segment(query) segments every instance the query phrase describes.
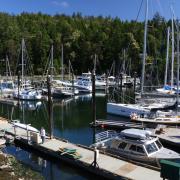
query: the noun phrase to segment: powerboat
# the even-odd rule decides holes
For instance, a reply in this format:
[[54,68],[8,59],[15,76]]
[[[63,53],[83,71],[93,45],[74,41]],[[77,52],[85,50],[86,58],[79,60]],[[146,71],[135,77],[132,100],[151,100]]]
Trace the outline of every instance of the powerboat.
[[25,90],[20,90],[18,93],[17,89],[13,94],[13,96],[15,99],[26,100],[41,100],[42,97],[41,92],[42,91],[40,91],[33,89],[23,89]]
[[131,120],[135,122],[141,122],[146,123],[157,124],[176,125],[180,125],[180,116],[176,115],[173,113],[164,112],[164,113],[162,112],[160,113],[156,113],[151,116],[151,114],[147,116],[141,117],[135,113],[132,113],[130,116]]
[[143,116],[149,114],[150,114],[151,110],[149,107],[144,107],[138,104],[130,104],[114,103],[107,103],[107,113],[115,115],[117,115],[126,117],[130,117],[131,113],[134,112],[139,115]]
[[151,136],[151,132],[147,130],[135,129],[127,129],[122,131],[119,134],[115,131],[107,131],[96,134],[96,138],[97,142],[90,147],[96,147],[99,149],[109,153],[113,154],[132,160],[150,164],[153,165],[159,166],[159,161],[162,159],[171,160],[175,160],[180,159],[180,155],[174,151],[170,150],[171,149],[164,148],[158,139],[158,137],[155,137]]

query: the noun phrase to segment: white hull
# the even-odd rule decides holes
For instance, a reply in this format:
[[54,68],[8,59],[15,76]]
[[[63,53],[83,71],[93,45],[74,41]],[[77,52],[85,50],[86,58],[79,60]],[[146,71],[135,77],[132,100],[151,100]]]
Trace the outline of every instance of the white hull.
[[16,91],[13,93],[13,97],[17,99],[26,100],[41,100],[42,96],[41,93],[35,90],[29,90],[25,91],[27,90],[22,90],[21,92],[20,90],[18,94],[18,91]]
[[131,114],[134,113],[141,115],[145,115],[150,114],[150,109],[142,107],[142,106],[135,104],[122,104],[118,103],[120,104],[114,103],[107,103],[107,113],[117,115],[126,117],[130,117]]
[[21,128],[26,130],[35,132],[39,132],[39,130],[29,125],[24,124],[19,122],[15,122],[12,124],[16,127]]

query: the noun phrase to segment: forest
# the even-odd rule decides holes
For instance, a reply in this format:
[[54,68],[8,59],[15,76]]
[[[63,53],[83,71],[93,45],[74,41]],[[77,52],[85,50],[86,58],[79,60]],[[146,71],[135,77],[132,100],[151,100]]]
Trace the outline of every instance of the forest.
[[[110,69],[114,61],[115,64],[115,73],[118,74],[122,68],[122,64],[129,65],[129,73],[133,76],[134,72],[137,72],[140,77],[143,48],[144,26],[144,22],[128,21],[123,21],[118,18],[104,17],[100,16],[96,17],[92,16],[82,16],[79,12],[70,16],[59,14],[53,16],[40,13],[28,13],[24,12],[19,15],[0,13],[0,58],[1,62],[0,71],[2,76],[5,68],[4,60],[7,55],[13,75],[17,72],[17,63],[21,57],[21,44],[22,38],[24,38],[34,75],[42,75],[49,56],[51,46],[53,45],[54,49],[54,65],[56,69],[56,73],[60,75],[61,69],[61,49],[63,44],[65,73],[67,72],[69,59],[70,60],[75,74],[77,75],[92,70],[93,66],[94,55],[97,54],[98,59],[96,67],[97,74],[107,73]],[[147,76],[153,73],[158,74],[158,78],[163,78],[165,66],[167,37],[167,27],[171,25],[171,20],[167,21],[157,13],[156,13],[152,19],[148,21],[147,53],[146,64],[146,72]],[[168,53],[171,53],[171,47]]]

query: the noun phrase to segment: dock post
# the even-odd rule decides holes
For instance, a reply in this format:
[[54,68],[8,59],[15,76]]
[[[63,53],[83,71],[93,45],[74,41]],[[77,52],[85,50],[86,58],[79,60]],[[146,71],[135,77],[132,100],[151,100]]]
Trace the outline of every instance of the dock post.
[[51,90],[51,78],[48,74],[47,78],[47,82],[48,94],[48,111],[49,119],[48,117],[49,121],[49,125],[50,139],[54,138],[53,137],[53,116],[52,109],[53,111],[52,107],[52,103]]
[[134,90],[133,88],[134,92],[134,103],[136,103],[136,94],[135,96],[136,88],[136,77],[137,73],[135,71],[134,73]]
[[[95,89],[96,91],[95,86],[95,66],[92,72],[92,104],[93,108],[92,106],[93,112],[93,120],[95,126],[96,120],[96,105],[95,92],[96,94]],[[95,55],[95,62],[96,60],[96,53]]]
[[[93,112],[93,116],[94,128],[96,128],[95,126],[96,122],[96,106],[95,91],[95,65],[94,68],[92,72],[92,100]],[[95,168],[98,167],[97,160],[97,153],[95,149],[94,152],[94,160],[91,165],[91,166]],[[93,139],[95,144],[95,129],[94,130],[94,137]],[[96,53],[95,55],[95,59],[94,59],[96,63]]]

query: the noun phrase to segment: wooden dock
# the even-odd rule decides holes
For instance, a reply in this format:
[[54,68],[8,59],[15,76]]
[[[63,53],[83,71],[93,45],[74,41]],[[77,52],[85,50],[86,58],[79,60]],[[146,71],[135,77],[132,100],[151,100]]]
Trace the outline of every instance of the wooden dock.
[[96,120],[95,126],[93,122],[91,124],[92,126],[97,127],[103,128],[108,129],[106,128],[115,129],[119,129],[121,130],[130,128],[134,128],[141,129],[145,128],[145,125],[142,123],[135,123],[128,121],[122,121],[106,120]]
[[[62,139],[50,139],[47,137],[44,144],[39,143],[35,143],[29,140],[27,140],[28,134],[26,130],[16,127],[16,130],[14,129],[13,124],[7,122],[7,121],[1,120],[0,125],[1,129],[5,129],[8,134],[15,135],[16,132],[15,144],[23,148],[29,149],[27,151],[32,151],[39,154],[44,157],[54,159],[58,162],[62,161],[69,164],[69,165],[73,165],[77,168],[79,168],[85,171],[102,177],[106,179],[125,179],[152,180],[150,179],[156,180],[160,179],[160,172],[155,170],[146,168],[139,165],[134,164],[102,153],[99,154],[99,158],[97,160],[98,168],[93,167],[91,165],[94,160],[94,153],[93,149],[85,146],[74,144]],[[75,159],[67,157],[66,154],[61,154],[58,148],[69,148],[76,149],[77,153],[81,155],[80,159]]]

